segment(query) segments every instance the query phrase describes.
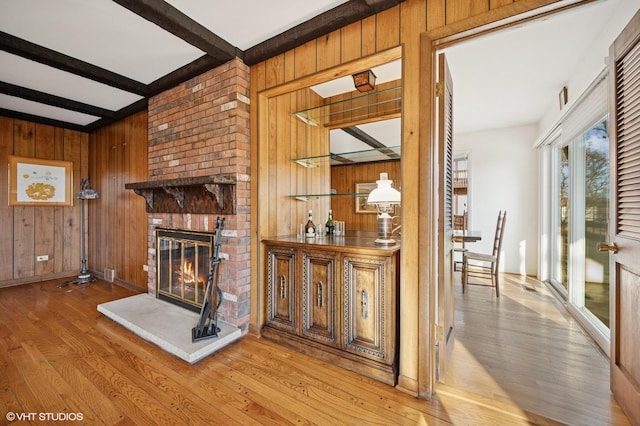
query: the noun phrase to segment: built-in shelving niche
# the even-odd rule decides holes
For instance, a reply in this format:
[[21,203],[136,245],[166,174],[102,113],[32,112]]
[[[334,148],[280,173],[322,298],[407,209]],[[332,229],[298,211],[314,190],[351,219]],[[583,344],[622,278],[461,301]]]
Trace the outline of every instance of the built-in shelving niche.
[[[363,94],[349,94],[332,98],[330,102],[323,105],[293,112],[292,116],[313,127],[322,126],[329,128],[339,128],[361,122],[381,121],[400,117],[402,104],[402,87],[395,81],[383,85],[377,90]],[[329,153],[325,155],[305,156],[290,159],[291,161],[305,168],[312,168],[329,165],[333,166],[400,159],[401,155],[401,145],[394,146],[382,146],[369,149]],[[366,196],[366,193],[338,193],[333,192],[324,194],[298,194],[290,195],[290,198],[302,201],[324,197],[347,196]]]

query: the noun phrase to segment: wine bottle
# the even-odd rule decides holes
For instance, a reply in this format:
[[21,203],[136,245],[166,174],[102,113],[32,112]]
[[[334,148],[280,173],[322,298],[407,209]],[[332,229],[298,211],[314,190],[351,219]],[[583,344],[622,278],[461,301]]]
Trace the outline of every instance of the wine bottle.
[[305,227],[305,234],[306,238],[315,238],[315,227],[312,216],[312,210],[309,210],[308,215],[308,220]]
[[334,231],[334,223],[332,214],[332,210],[331,209],[329,210],[328,219],[325,224],[327,236],[328,235],[333,235]]

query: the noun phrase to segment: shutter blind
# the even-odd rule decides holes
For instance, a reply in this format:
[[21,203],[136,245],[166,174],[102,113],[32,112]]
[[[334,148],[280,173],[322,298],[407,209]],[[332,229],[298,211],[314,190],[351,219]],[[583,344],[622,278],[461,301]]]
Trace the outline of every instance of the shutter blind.
[[446,152],[444,157],[446,162],[445,203],[445,230],[450,231],[453,227],[453,143],[453,94],[451,91],[451,85],[445,83],[445,109],[444,113],[445,127],[445,148]]
[[563,144],[567,144],[584,133],[601,120],[606,117],[607,113],[608,98],[606,73],[602,73],[599,77],[591,86],[588,90],[568,113],[561,121],[562,135]]
[[636,44],[634,48],[615,63],[616,77],[615,93],[616,101],[616,124],[617,158],[618,165],[617,174],[618,185],[617,192],[618,215],[616,219],[617,234],[640,240],[640,44]]

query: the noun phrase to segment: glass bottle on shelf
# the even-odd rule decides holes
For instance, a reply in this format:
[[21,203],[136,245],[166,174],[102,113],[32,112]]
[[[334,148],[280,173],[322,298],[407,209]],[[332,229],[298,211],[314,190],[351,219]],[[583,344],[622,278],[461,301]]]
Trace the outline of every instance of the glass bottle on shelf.
[[334,231],[334,223],[332,214],[332,210],[330,208],[328,215],[328,219],[325,224],[326,230],[327,235],[333,235]]
[[312,210],[309,210],[308,215],[308,220],[305,226],[305,237],[308,238],[315,238],[315,229],[316,231],[315,225],[313,221],[312,214]]

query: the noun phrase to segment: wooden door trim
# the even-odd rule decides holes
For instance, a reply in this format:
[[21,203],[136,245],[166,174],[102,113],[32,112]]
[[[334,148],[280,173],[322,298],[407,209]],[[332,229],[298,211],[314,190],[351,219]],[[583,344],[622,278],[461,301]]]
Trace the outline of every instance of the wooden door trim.
[[562,12],[571,10],[576,7],[595,2],[599,0],[570,0],[566,1],[550,0],[534,0],[530,2],[515,2],[499,8],[490,10],[484,13],[438,28],[428,31],[428,35],[433,41],[433,48],[442,49],[457,43],[506,29]]
[[428,236],[419,242],[418,289],[419,295],[418,308],[419,318],[428,318],[428,324],[419,323],[418,370],[417,384],[418,396],[428,399],[432,398],[436,381],[435,346],[436,335],[435,330],[435,292],[438,285],[437,278],[438,247],[437,232],[424,232],[437,229],[437,212],[433,207],[438,198],[438,193],[433,191],[433,185],[437,180],[437,158],[435,150],[437,140],[432,122],[436,97],[434,72],[437,62],[437,51],[458,43],[470,40],[488,34],[531,22],[593,2],[598,0],[572,0],[568,1],[548,0],[533,0],[529,2],[516,2],[460,21],[421,33],[420,54],[420,109],[421,113],[420,128],[420,157],[419,180],[422,188],[427,188],[425,196],[419,198],[419,232]]

